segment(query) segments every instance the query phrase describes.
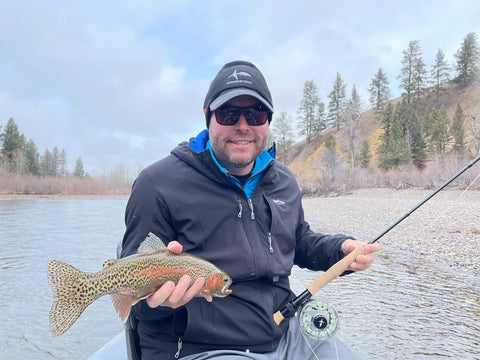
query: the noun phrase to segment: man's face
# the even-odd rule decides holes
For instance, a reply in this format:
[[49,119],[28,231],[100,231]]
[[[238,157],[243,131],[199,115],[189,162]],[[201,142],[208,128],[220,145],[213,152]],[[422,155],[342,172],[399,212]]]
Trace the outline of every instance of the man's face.
[[[252,170],[255,160],[263,151],[266,148],[268,135],[268,121],[264,125],[256,126],[252,126],[248,125],[243,114],[241,115],[237,124],[231,126],[218,124],[215,118],[215,112],[212,112],[209,128],[209,137],[214,154],[221,165],[234,175],[246,175]],[[250,107],[259,104],[259,101],[253,97],[244,95],[234,98],[225,105],[239,107]]]

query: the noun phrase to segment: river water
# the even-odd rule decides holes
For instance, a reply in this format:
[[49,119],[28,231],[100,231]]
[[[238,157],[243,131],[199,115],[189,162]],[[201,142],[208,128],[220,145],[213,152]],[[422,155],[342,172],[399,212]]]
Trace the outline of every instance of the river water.
[[[103,297],[87,308],[71,329],[59,338],[53,338],[49,331],[49,312],[52,301],[52,294],[47,281],[47,260],[54,259],[64,261],[86,271],[97,272],[105,260],[115,257],[116,245],[122,239],[124,228],[123,213],[128,198],[56,199],[6,198],[0,200],[0,359],[85,359],[122,330],[122,323],[118,318],[108,297]],[[415,255],[384,246],[372,268],[367,271],[336,279],[321,291],[322,298],[335,306],[340,316],[340,329],[337,335],[370,359],[463,359],[480,359],[480,280],[470,272],[428,260],[419,255]],[[293,268],[292,287],[299,294],[307,284],[318,277],[319,273]]]

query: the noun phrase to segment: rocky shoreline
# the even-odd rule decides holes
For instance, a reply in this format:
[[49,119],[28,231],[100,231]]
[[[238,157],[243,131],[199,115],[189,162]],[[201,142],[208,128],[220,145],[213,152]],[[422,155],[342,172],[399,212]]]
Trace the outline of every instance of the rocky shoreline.
[[[480,191],[474,190],[445,189],[436,195],[378,241],[382,244],[420,254],[430,259],[466,269],[480,274]],[[345,233],[367,242],[372,240],[433,192],[432,190],[414,189],[396,190],[395,189],[358,189],[344,196],[304,198],[303,203],[306,217],[315,231],[326,233]]]
[[[378,241],[382,244],[423,255],[435,261],[440,261],[453,266],[457,266],[480,274],[480,191],[447,188],[440,192]],[[398,190],[383,188],[372,188],[352,191],[346,195],[323,197],[304,197],[303,201],[305,217],[315,231],[326,233],[345,233],[367,242],[373,239],[434,191],[415,188]],[[52,195],[12,195],[0,194],[0,200],[15,199],[25,200],[43,198],[51,199],[60,198],[89,198],[122,197],[118,195],[59,196]]]

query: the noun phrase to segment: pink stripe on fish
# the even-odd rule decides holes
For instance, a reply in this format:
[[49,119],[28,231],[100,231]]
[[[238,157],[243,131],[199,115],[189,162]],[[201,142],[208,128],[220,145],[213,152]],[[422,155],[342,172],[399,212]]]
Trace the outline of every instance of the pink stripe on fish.
[[156,276],[168,275],[172,274],[179,275],[187,274],[189,270],[175,269],[174,269],[166,267],[159,267],[157,268],[149,268],[136,272],[135,276],[153,276],[151,277]]

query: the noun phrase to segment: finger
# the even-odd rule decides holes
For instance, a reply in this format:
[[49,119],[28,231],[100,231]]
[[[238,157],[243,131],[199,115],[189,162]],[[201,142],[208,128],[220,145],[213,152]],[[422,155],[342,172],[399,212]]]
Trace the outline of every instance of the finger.
[[147,303],[149,307],[154,308],[159,306],[163,304],[168,298],[172,292],[175,288],[175,284],[171,281],[168,281],[154,293],[151,295],[147,297]]
[[172,305],[176,305],[182,298],[185,294],[190,284],[191,280],[190,276],[186,275],[182,276],[175,288],[172,292],[169,297],[169,301]]
[[365,252],[366,254],[370,254],[379,251],[381,249],[381,245],[377,243],[373,243],[375,244],[368,244],[364,246]]
[[372,254],[368,254],[366,255],[359,255],[351,265],[351,269],[356,271],[365,270],[369,268],[372,264],[376,257]]
[[201,291],[206,282],[204,278],[198,278],[194,283],[186,292],[183,298],[186,304],[188,302]]
[[169,251],[175,254],[178,254],[182,252],[183,248],[183,247],[180,243],[176,241],[173,241],[168,243],[167,247]]

